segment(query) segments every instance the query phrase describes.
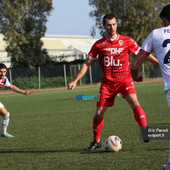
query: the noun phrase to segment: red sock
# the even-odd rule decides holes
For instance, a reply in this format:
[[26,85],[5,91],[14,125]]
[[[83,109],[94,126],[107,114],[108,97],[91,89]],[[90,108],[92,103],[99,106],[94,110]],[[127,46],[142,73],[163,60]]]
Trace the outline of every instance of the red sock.
[[94,115],[93,122],[93,130],[94,140],[98,142],[99,142],[100,138],[101,131],[104,124],[104,118],[100,119],[96,119]]
[[146,127],[147,125],[147,123],[145,113],[141,106],[142,105],[138,105],[134,108],[133,109],[135,119],[139,125],[141,128],[141,126]]

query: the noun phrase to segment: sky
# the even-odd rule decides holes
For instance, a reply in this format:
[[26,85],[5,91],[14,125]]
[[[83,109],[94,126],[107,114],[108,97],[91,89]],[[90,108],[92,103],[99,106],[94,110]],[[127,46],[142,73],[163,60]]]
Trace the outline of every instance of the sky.
[[[48,18],[48,22],[46,24],[47,29],[46,34],[55,35],[76,35],[91,36],[90,30],[95,24],[95,20],[89,16],[90,11],[91,11],[95,10],[87,3],[90,1],[86,0],[53,0],[53,10]],[[99,32],[97,29],[97,33],[95,37],[96,38],[100,38]]]

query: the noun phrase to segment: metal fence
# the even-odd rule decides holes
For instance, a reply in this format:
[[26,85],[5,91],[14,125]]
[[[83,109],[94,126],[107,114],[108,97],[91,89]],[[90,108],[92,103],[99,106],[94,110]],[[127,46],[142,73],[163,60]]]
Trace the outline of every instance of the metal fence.
[[[77,74],[81,67],[81,64],[72,64],[68,63],[66,64],[59,64],[54,66],[42,67],[38,67],[34,69],[22,68],[9,68],[7,73],[7,77],[8,77],[10,82],[15,85],[23,89],[28,88],[40,89],[49,88],[63,87],[67,87],[68,83],[72,81]],[[92,64],[85,75],[78,83],[78,85],[87,84],[92,84],[101,82],[102,75],[102,71],[99,64],[97,60],[92,63]],[[155,78],[157,77],[161,77],[161,75],[159,67],[157,67],[152,71],[152,75],[151,77]],[[150,76],[145,73],[145,78],[150,78]],[[145,70],[144,66],[142,70]]]

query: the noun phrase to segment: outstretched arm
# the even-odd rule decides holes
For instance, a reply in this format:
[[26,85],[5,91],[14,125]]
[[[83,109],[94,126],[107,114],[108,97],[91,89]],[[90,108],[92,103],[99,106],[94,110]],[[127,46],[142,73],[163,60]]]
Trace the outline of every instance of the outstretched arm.
[[70,83],[69,82],[68,89],[70,89],[71,90],[75,88],[78,81],[79,80],[84,76],[88,69],[91,64],[92,64],[93,60],[87,59],[86,60],[83,64],[80,70],[74,80]]
[[9,88],[13,91],[24,95],[28,95],[34,93],[34,92],[33,88],[32,90],[25,90],[27,91],[22,90],[17,87],[13,85],[12,84]]

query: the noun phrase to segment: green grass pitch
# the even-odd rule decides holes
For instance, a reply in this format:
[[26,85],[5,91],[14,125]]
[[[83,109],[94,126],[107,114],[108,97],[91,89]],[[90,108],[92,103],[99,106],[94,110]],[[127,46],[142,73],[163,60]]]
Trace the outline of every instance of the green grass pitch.
[[[96,108],[96,101],[76,101],[76,95],[93,96],[97,96],[99,88],[93,88],[75,89],[71,91],[67,90],[56,91],[36,92],[33,95],[25,96],[18,94],[0,94],[0,101],[3,103],[10,113],[10,123],[7,131],[16,137],[14,138],[0,138],[0,169],[6,169],[27,170],[31,169],[70,170],[124,170],[154,170],[161,169],[162,164],[167,164],[169,152],[169,140],[153,140],[148,143],[144,143],[140,138],[140,133],[138,125],[135,120],[131,108],[122,97],[116,97],[115,106],[108,109],[105,114],[105,123],[101,135],[102,147],[99,149],[92,152],[87,152],[83,150],[88,147],[93,138],[92,131],[92,121]],[[139,101],[145,111],[147,117],[148,125],[170,126],[170,117],[169,108],[163,90],[163,83],[135,84]],[[106,152],[104,148],[104,142],[109,135],[117,135],[122,139],[123,145],[122,151],[115,153]]]

